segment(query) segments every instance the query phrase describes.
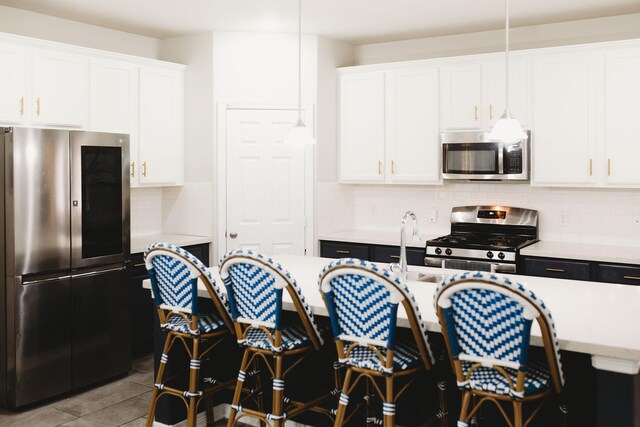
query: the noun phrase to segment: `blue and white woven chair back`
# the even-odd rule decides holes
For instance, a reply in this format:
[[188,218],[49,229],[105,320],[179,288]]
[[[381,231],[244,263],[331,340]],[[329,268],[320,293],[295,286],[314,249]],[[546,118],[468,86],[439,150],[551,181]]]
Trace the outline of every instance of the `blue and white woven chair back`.
[[239,249],[231,251],[224,255],[220,261],[220,275],[226,287],[233,321],[254,326],[262,326],[278,330],[282,330],[282,304],[283,292],[286,288],[293,301],[308,333],[315,345],[322,346],[322,340],[311,310],[295,280],[288,271],[272,259],[253,250]]
[[507,278],[484,272],[467,272],[452,276],[440,283],[434,295],[434,307],[442,309],[444,316],[443,328],[447,334],[452,355],[457,360],[480,363],[486,366],[499,366],[516,369],[527,365],[529,343],[532,321],[536,320],[547,327],[541,328],[544,334],[549,334],[544,340],[550,343],[553,356],[549,362],[551,370],[555,371],[561,387],[563,381],[558,344],[551,314],[542,301],[522,285]]
[[149,274],[156,306],[163,309],[198,315],[198,296],[197,292],[198,280],[203,280],[209,293],[214,292],[210,296],[217,299],[218,305],[222,307],[222,316],[230,319],[227,302],[225,297],[204,264],[192,254],[176,245],[162,242],[158,242],[148,246],[144,254],[145,264]]
[[332,330],[335,338],[340,340],[381,347],[393,350],[397,317],[398,306],[402,304],[409,317],[416,341],[428,369],[434,361],[428,342],[425,325],[420,314],[414,297],[407,287],[398,279],[397,275],[370,262],[358,259],[338,259],[328,264],[321,273],[319,280],[320,290],[324,294],[331,321]]

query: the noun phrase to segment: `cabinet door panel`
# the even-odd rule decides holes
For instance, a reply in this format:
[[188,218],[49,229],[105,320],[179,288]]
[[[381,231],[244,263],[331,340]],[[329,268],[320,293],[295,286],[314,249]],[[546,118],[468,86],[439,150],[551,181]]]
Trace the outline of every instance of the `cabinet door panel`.
[[397,183],[440,183],[439,142],[439,90],[438,71],[435,67],[388,72],[387,77],[386,115],[387,119],[386,139],[387,181]]
[[[496,121],[501,117],[505,110],[506,104],[505,81],[506,77],[505,72],[505,65],[504,61],[498,61],[485,66],[485,101],[483,106],[486,118],[486,129],[492,129]],[[527,109],[526,64],[524,60],[511,60],[509,68],[509,108],[514,118],[518,120],[523,127],[527,128]]]
[[523,260],[524,271],[524,275],[543,277],[548,277],[565,279],[582,280],[586,281],[590,280],[590,266],[588,262],[562,260],[543,258],[528,257]]
[[348,243],[328,241],[321,241],[321,257],[332,258],[355,258],[369,260],[369,246],[365,244]]
[[350,182],[384,182],[384,147],[385,113],[384,109],[385,95],[384,72],[374,72],[354,75],[345,75],[341,77],[340,84],[340,180]]
[[31,77],[29,66],[29,50],[21,46],[17,46],[8,44],[0,44],[0,84],[0,123],[7,124],[21,124],[27,122],[29,115],[30,95],[28,91]]
[[90,68],[90,130],[100,132],[126,133],[131,134],[137,120],[137,67],[129,64],[105,60],[92,60]]
[[139,167],[140,171],[139,182],[143,184],[162,185],[181,184],[183,167],[182,144],[183,103],[182,99],[183,87],[183,74],[178,71],[141,67],[139,81]]
[[610,184],[636,185],[640,184],[640,167],[638,167],[638,159],[640,155],[640,126],[638,102],[640,101],[640,49],[630,49],[607,54],[605,61],[605,148],[606,152],[605,167],[606,182]]
[[640,286],[640,266],[634,266],[611,264],[599,264],[598,267],[596,281]]
[[537,185],[572,184],[589,184],[595,182],[596,170],[595,154],[596,132],[596,110],[595,57],[591,55],[536,57],[532,62],[531,98],[532,116],[532,181]]
[[33,57],[33,91],[32,95],[33,123],[39,125],[49,125],[71,127],[83,127],[86,120],[88,87],[88,62],[86,58],[79,56],[47,50],[34,50]]
[[481,106],[482,98],[482,65],[476,65],[448,66],[441,68],[441,115],[441,130],[473,130],[482,128],[482,110]]

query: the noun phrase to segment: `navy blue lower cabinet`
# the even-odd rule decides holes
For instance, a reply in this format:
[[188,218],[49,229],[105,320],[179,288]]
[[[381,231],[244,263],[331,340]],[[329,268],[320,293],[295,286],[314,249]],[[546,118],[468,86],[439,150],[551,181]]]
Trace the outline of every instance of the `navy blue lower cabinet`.
[[[372,247],[373,254],[372,257],[372,261],[376,262],[399,263],[400,257],[400,246],[386,246],[376,245]],[[407,261],[408,265],[415,265],[424,266],[425,249],[421,248],[406,248]]]
[[327,241],[320,241],[320,256],[327,258],[356,258],[366,260],[370,260],[370,246],[366,244],[351,243],[347,242]]
[[579,280],[590,281],[590,262],[547,258],[529,257],[522,257],[519,270],[520,274],[532,276]]
[[597,270],[597,276],[594,280],[600,282],[615,283],[640,286],[640,266],[635,266],[615,264],[607,264],[599,263]]

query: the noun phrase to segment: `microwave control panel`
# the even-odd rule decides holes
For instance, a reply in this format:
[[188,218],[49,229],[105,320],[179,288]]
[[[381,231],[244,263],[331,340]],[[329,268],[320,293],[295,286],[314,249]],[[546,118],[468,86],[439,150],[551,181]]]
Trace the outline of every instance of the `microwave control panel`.
[[503,166],[505,174],[518,174],[522,173],[523,169],[523,164],[522,151],[521,147],[516,148],[510,147],[510,150],[505,149],[504,156],[504,166]]

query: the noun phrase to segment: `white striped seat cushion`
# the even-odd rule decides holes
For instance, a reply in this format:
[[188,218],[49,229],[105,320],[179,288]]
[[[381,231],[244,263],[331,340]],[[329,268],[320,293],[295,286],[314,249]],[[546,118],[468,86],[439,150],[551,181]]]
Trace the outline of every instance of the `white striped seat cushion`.
[[281,343],[282,349],[278,349],[274,348],[268,336],[264,330],[257,328],[250,328],[245,339],[245,340],[239,342],[241,345],[269,350],[277,352],[283,350],[290,350],[302,347],[310,343],[310,339],[305,330],[302,326],[297,325],[295,326],[284,327],[281,332]]
[[[480,367],[473,371],[469,383],[462,388],[486,391],[504,395],[510,395],[509,384],[504,376],[496,370],[491,368]],[[529,360],[525,381],[524,396],[534,394],[542,391],[548,388],[551,382],[550,374],[547,363],[534,360]],[[517,370],[510,368],[502,368],[510,375],[515,388],[517,378]],[[462,361],[462,368],[465,378],[469,369],[475,363],[471,362]]]
[[[224,321],[214,314],[199,315],[198,324],[199,328],[197,334],[190,330],[191,324],[186,322],[186,321],[181,315],[173,314],[169,318],[167,323],[161,325],[162,329],[188,334],[197,335],[209,333],[222,328],[226,328]],[[191,314],[185,314],[191,321]]]
[[[358,346],[353,349],[346,360],[340,360],[340,364],[353,366],[381,372],[386,373],[392,373],[385,368],[377,354],[371,348],[362,346]],[[414,367],[421,362],[420,355],[418,349],[413,345],[396,341],[394,349],[393,371],[402,371]],[[382,347],[376,347],[384,357],[387,349]]]

